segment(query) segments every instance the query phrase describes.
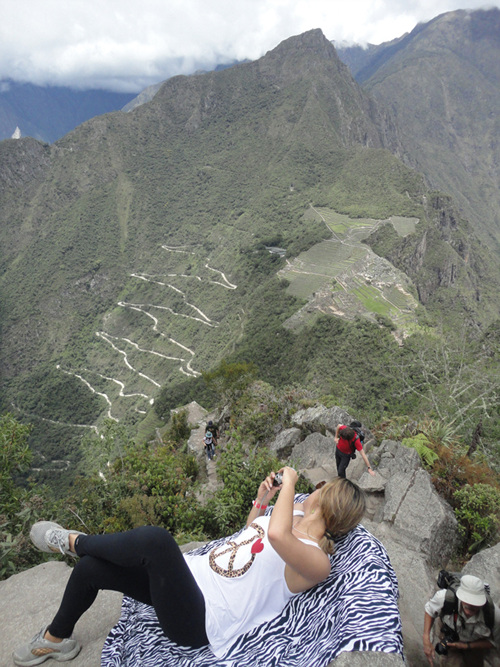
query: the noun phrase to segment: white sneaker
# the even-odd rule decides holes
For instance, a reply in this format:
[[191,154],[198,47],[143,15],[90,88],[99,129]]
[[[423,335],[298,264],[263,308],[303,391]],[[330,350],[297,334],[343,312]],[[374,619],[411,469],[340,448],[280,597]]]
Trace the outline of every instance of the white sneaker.
[[55,553],[60,552],[63,554],[76,558],[77,556],[74,552],[70,551],[69,544],[69,535],[74,534],[85,535],[81,531],[67,530],[55,522],[46,521],[42,521],[34,524],[31,529],[30,534],[30,538],[37,548],[47,553]]
[[17,648],[13,654],[13,659],[15,664],[21,667],[29,667],[38,665],[50,658],[60,662],[70,660],[77,656],[82,647],[76,639],[68,638],[64,639],[60,642],[52,642],[43,638],[47,628],[43,628],[31,641]]

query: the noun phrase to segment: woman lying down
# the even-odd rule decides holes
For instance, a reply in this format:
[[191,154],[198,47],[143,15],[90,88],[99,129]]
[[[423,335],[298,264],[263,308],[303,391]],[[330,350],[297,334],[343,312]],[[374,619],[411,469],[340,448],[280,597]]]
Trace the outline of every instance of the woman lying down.
[[[93,536],[65,529],[53,522],[39,522],[31,528],[31,540],[44,552],[58,552],[80,558],[69,579],[58,611],[50,624],[42,629],[31,641],[17,648],[13,656],[15,664],[24,667],[38,665],[50,658],[60,661],[72,660],[82,647],[72,635],[75,624],[94,601],[100,589],[113,590],[152,606],[165,635],[178,645],[198,648],[209,645],[216,656],[222,656],[238,636],[279,615],[290,598],[313,587],[328,577],[335,539],[355,528],[364,513],[365,501],[362,491],[348,479],[338,477],[310,495],[300,504],[294,504],[295,486],[299,477],[294,469],[285,466],[277,475],[273,472],[261,483],[244,530],[236,537],[202,555],[182,554],[170,533],[163,528],[147,526],[120,533]],[[263,516],[268,503],[279,492],[272,515]]]

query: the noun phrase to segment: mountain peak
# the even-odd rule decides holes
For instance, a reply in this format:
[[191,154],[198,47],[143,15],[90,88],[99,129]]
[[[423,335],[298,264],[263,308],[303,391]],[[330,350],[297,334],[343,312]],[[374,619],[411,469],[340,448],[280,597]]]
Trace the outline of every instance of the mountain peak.
[[258,61],[260,70],[264,74],[269,74],[273,68],[276,74],[279,73],[289,81],[303,77],[307,70],[308,75],[328,69],[333,65],[335,70],[350,77],[349,69],[339,60],[334,46],[324,35],[320,29],[313,29],[299,35],[293,36],[283,41],[275,48],[267,53]]

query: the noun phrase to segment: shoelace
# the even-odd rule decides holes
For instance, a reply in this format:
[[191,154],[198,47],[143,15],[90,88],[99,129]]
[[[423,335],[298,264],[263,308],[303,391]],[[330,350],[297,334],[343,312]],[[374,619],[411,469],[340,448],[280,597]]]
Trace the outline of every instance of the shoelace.
[[68,548],[66,544],[66,539],[65,532],[59,529],[52,529],[49,533],[46,539],[49,546],[52,547],[57,548],[63,555],[67,554]]

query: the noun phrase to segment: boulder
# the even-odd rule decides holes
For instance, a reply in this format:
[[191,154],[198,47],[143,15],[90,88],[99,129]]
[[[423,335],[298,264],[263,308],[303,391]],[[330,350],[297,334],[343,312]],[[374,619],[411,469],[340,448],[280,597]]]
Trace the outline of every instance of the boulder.
[[307,480],[314,486],[316,486],[320,483],[329,481],[337,476],[335,464],[325,464],[316,468],[312,468],[302,471],[302,473]]
[[362,651],[354,651],[350,652],[343,652],[334,660],[329,665],[329,667],[403,667],[405,663],[399,655],[380,652]]
[[314,422],[328,431],[333,435],[335,434],[338,424],[348,424],[355,419],[345,411],[338,407],[333,407],[325,410]]
[[203,421],[207,418],[207,410],[200,406],[196,401],[192,401],[192,402],[180,408],[174,409],[170,411],[173,413],[177,413],[183,411],[187,411],[187,419],[189,424],[199,425]]
[[[301,427],[304,431],[315,432],[320,432],[326,435],[335,435],[338,424],[343,424],[347,425],[356,419],[346,411],[336,406],[329,408],[328,409],[321,405],[299,411],[292,416],[292,422],[294,426]],[[372,433],[364,425],[362,426],[365,436],[363,446],[365,450],[369,450],[376,441]]]
[[196,428],[191,430],[187,445],[188,453],[189,453],[201,459],[205,456],[204,449],[203,439],[205,434],[205,424],[203,423]]
[[467,574],[477,576],[490,585],[491,595],[495,603],[500,606],[500,543],[492,547],[485,549],[474,555],[468,563],[463,567],[462,574]]
[[429,474],[423,470],[416,470],[411,484],[401,503],[393,521],[395,532],[404,542],[408,547],[423,554],[431,567],[440,568],[445,566],[452,554],[457,542],[457,521],[452,509],[437,493],[432,484]]
[[[16,647],[28,641],[43,627],[51,621],[59,606],[68,579],[72,570],[64,561],[50,561],[11,577],[0,583],[0,613],[2,620],[0,632],[0,665],[7,667],[13,665],[12,654]],[[71,663],[72,667],[99,667],[102,648],[107,635],[120,617],[122,595],[112,591],[100,591],[95,602],[78,623],[75,629],[75,637],[81,641],[83,645],[81,652]]]
[[278,435],[269,445],[269,450],[279,458],[289,458],[294,446],[300,442],[302,438],[302,432],[300,428],[293,427],[282,431]]
[[290,457],[300,470],[320,467],[325,464],[330,465],[335,463],[335,449],[336,445],[333,437],[327,437],[318,432],[314,432],[308,436],[301,442],[294,446]]
[[423,554],[410,548],[394,539],[393,528],[390,524],[384,523],[375,524],[365,519],[362,524],[382,542],[386,549],[397,576],[400,596],[399,603],[403,632],[405,658],[409,667],[423,667],[428,664],[423,651],[422,640],[425,602],[434,594],[436,577]]
[[421,463],[420,458],[415,449],[407,447],[403,447],[399,442],[391,440],[383,440],[380,446],[375,449],[371,454],[371,458],[372,464],[377,466],[377,471],[385,477],[389,477],[399,471],[404,472],[414,471],[421,468]]
[[327,410],[325,406],[317,406],[300,410],[293,414],[291,420],[293,425],[300,428],[302,427],[309,428],[313,431],[318,429],[314,427],[322,422],[322,417]]

